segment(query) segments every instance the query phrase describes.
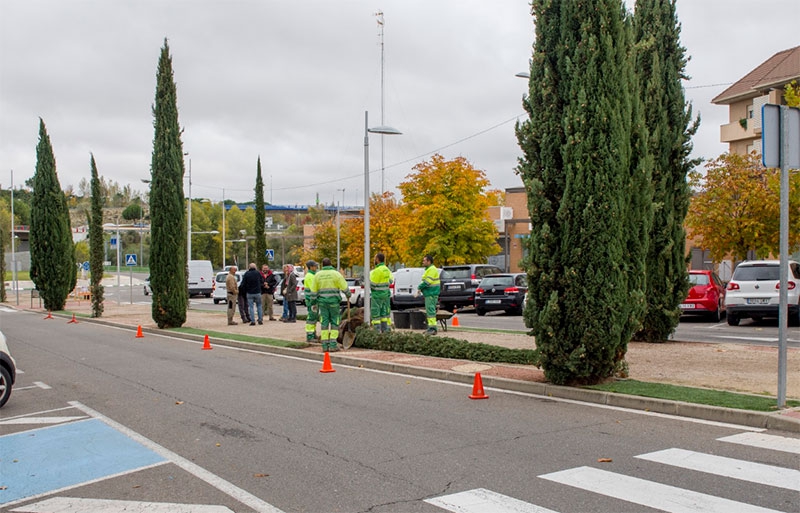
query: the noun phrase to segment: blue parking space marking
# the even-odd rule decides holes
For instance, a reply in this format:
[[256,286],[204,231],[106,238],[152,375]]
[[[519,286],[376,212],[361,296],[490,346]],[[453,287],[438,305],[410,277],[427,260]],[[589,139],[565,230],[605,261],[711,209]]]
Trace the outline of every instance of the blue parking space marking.
[[83,421],[8,435],[0,437],[0,505],[92,481],[168,462],[165,458],[97,419]]

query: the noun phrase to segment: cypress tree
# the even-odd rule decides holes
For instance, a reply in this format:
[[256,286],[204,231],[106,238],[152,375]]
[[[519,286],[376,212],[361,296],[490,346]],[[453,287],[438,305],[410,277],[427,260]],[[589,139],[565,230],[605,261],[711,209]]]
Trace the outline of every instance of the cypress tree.
[[692,122],[692,109],[686,103],[681,80],[685,78],[686,55],[679,41],[680,32],[674,0],[637,0],[634,17],[635,37],[637,45],[636,67],[643,83],[642,96],[649,135],[649,151],[653,158],[652,174],[654,214],[647,255],[646,312],[642,328],[633,337],[638,340],[657,342],[667,340],[679,322],[679,305],[685,298],[688,291],[684,222],[690,201],[690,190],[686,180],[688,172],[700,162],[687,158],[692,150],[691,139],[699,125],[699,118]]
[[89,234],[90,256],[89,260],[90,270],[90,289],[92,300],[92,317],[100,318],[104,310],[104,288],[102,284],[102,280],[104,273],[104,244],[103,221],[103,208],[104,198],[93,153],[90,158],[91,174],[91,212],[89,218]]
[[265,215],[264,186],[262,176],[260,157],[257,162],[257,173],[255,187],[255,200],[254,233],[255,238],[254,243],[254,256],[253,261],[257,263],[259,270],[263,264],[267,263],[266,252],[265,225]]
[[530,119],[517,125],[517,138],[523,153],[517,168],[527,188],[532,228],[527,265],[530,283],[525,319],[533,331],[545,376],[554,383],[592,383],[612,375],[621,367],[630,337],[640,320],[644,307],[642,277],[650,206],[647,186],[647,156],[642,147],[646,140],[637,99],[637,85],[630,54],[632,34],[620,0],[574,1],[533,0],[536,31],[528,95],[524,103]]
[[33,179],[33,191],[31,209],[30,242],[31,263],[30,276],[39,292],[45,308],[49,310],[63,310],[68,294],[75,288],[77,273],[69,214],[65,195],[61,189],[56,172],[56,164],[51,143],[43,121],[40,117],[39,138],[36,169]]
[[178,327],[185,323],[188,300],[186,240],[187,232],[183,187],[184,165],[181,132],[178,121],[177,96],[168,44],[165,38],[158,65],[156,93],[153,109],[155,131],[151,167],[151,232],[150,278],[152,293],[152,318],[160,328]]

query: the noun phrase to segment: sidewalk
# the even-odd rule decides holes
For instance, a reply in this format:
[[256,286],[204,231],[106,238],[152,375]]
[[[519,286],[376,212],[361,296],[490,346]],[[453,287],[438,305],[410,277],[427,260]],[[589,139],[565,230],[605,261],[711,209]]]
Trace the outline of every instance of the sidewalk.
[[[579,388],[558,386],[547,383],[541,370],[533,366],[487,363],[352,348],[329,355],[333,364],[367,368],[468,384],[472,384],[476,372],[480,372],[485,388],[521,392],[550,397],[756,427],[796,432],[800,433],[800,408],[767,413],[721,408],[695,404],[610,393]],[[225,312],[190,308],[184,327],[209,332],[239,334],[305,343],[304,321],[291,324],[265,320],[263,326],[245,324],[227,326]],[[132,336],[140,325],[144,333],[165,333],[152,321],[150,304],[120,304],[105,302],[103,316],[99,319],[79,318],[79,322],[94,322],[130,328]],[[440,331],[438,335],[514,348],[533,348],[533,339],[525,335],[479,332],[451,329],[446,332]],[[656,376],[664,371],[658,361],[663,359],[648,353],[661,350],[662,344],[632,344],[627,355],[633,379],[642,379],[644,368],[651,368]],[[241,347],[270,353],[283,354],[322,361],[321,347],[316,343],[305,349],[290,349],[229,340],[219,337],[211,337],[211,344]],[[706,353],[694,358],[686,358],[685,351],[709,351],[700,344],[679,344],[679,364],[686,367],[690,359],[708,363],[708,355],[739,359],[743,356],[716,349],[714,354]],[[69,299],[64,311],[88,316],[92,310],[90,301]],[[20,293],[20,309],[30,310],[30,294],[24,299]],[[204,336],[171,333],[172,336],[202,341]],[[769,356],[752,348],[748,356],[770,360]],[[665,382],[670,381],[651,377],[645,381]],[[799,397],[790,390],[789,398]],[[34,305],[33,311],[45,313]],[[800,358],[795,358],[791,363],[796,364]],[[13,295],[7,304],[11,306]],[[795,369],[790,367],[790,376]]]

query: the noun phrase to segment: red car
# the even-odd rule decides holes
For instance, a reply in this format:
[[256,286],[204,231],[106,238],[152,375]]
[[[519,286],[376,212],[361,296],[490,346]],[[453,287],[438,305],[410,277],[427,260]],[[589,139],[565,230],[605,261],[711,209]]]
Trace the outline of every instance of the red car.
[[721,318],[725,313],[725,286],[716,273],[708,270],[689,270],[689,279],[691,287],[688,293],[686,300],[680,305],[682,315],[702,315],[715,322],[719,322]]

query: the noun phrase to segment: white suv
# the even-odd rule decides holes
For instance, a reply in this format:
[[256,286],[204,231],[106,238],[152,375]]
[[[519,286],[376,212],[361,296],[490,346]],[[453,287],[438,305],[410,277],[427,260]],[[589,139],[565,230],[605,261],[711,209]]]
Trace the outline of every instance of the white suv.
[[[780,261],[776,260],[744,261],[736,269],[731,280],[727,286],[725,302],[727,313],[727,323],[732,326],[737,326],[742,318],[751,318],[758,321],[765,317],[777,317],[779,310],[780,272]],[[800,263],[789,260],[788,289],[788,304],[789,324],[800,324]]]

